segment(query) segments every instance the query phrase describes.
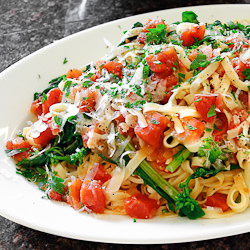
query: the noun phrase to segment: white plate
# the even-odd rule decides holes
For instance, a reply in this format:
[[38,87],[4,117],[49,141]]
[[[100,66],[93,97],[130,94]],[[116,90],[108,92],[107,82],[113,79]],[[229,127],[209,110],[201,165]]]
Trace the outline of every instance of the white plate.
[[[217,5],[215,6],[203,6],[166,10],[127,18],[115,21],[78,33],[56,42],[42,49],[23,59],[0,74],[0,110],[1,114],[0,127],[0,214],[11,220],[28,227],[49,233],[72,238],[93,241],[116,243],[140,243],[144,244],[155,243],[165,243],[184,242],[208,239],[238,234],[250,231],[250,209],[241,214],[228,218],[213,220],[200,219],[192,221],[185,218],[156,218],[149,220],[138,220],[135,224],[132,219],[126,216],[106,216],[78,213],[69,206],[41,198],[44,194],[22,177],[15,174],[15,166],[11,160],[6,157],[4,150],[6,141],[14,135],[28,117],[28,113],[34,92],[43,90],[47,85],[48,81],[55,77],[65,73],[70,67],[80,67],[89,61],[98,59],[107,52],[103,40],[104,36],[114,44],[118,43],[122,35],[122,31],[128,28],[137,21],[145,22],[150,17],[160,16],[168,22],[180,20],[182,11],[191,10],[198,14],[198,20],[205,22],[217,20],[227,21],[237,19],[249,19],[250,5]],[[64,57],[68,58],[68,64],[63,64]]]

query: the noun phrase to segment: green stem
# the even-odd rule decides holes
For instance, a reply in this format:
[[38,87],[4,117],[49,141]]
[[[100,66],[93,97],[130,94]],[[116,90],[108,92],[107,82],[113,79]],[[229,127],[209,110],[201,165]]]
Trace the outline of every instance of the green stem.
[[173,172],[181,165],[183,161],[187,159],[191,154],[191,152],[183,146],[181,150],[176,154],[174,156],[174,160],[168,164],[169,165],[165,168],[171,172]]

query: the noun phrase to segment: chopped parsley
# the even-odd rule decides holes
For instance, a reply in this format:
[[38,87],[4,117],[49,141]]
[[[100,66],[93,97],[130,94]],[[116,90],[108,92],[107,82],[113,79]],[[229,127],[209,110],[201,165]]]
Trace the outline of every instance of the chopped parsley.
[[182,22],[187,22],[194,23],[198,24],[199,22],[197,19],[198,16],[192,11],[186,11],[182,12]]
[[192,62],[190,66],[190,70],[195,70],[199,68],[200,67],[204,68],[208,66],[211,63],[207,60],[207,56],[204,54],[200,52],[197,55],[197,56]]
[[156,28],[149,29],[149,31],[150,32],[146,33],[146,42],[150,44],[158,44],[166,42],[166,36],[167,32],[166,29],[166,25],[162,24],[158,24]]
[[216,115],[215,108],[215,104],[212,104],[211,108],[210,109],[207,114],[207,118],[209,118]]
[[63,63],[64,64],[66,64],[68,61],[66,57],[65,56]]
[[189,130],[196,130],[198,128],[191,126],[193,125],[188,124],[187,126]]
[[160,124],[160,122],[154,119],[151,119],[151,123],[156,125],[159,124]]

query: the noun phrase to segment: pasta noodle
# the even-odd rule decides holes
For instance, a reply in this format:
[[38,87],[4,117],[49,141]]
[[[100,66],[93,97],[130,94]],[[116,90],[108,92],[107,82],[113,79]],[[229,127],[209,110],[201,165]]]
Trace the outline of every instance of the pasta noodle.
[[133,218],[146,219],[156,216],[172,217],[180,214],[192,219],[201,218],[220,218],[244,212],[249,206],[250,174],[250,118],[249,113],[250,93],[250,42],[249,25],[237,22],[226,24],[217,21],[211,24],[199,22],[194,12],[183,12],[183,18],[190,21],[169,24],[160,18],[150,19],[144,24],[138,22],[125,33],[119,45],[115,46],[105,40],[110,52],[100,60],[78,69],[70,69],[67,74],[53,79],[42,93],[36,93],[31,108],[32,118],[19,136],[6,142],[7,153],[17,162],[17,172],[38,185],[47,195],[49,199],[67,202],[76,210],[104,214],[128,215]]

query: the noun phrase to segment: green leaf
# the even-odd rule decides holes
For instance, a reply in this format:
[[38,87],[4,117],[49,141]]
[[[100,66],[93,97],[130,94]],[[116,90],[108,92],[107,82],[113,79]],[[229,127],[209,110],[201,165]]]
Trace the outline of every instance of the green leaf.
[[138,27],[143,27],[143,24],[139,22],[138,22],[134,23],[134,25],[132,27],[132,29]]
[[211,117],[216,115],[215,108],[215,104],[212,104],[211,108],[210,109],[207,114],[207,118]]
[[200,67],[204,68],[208,66],[210,63],[211,62],[207,61],[207,56],[204,54],[200,52],[197,55],[197,56],[192,62],[190,66],[190,70],[195,70],[199,68]]
[[200,98],[194,101],[196,103],[202,100],[202,95]]
[[43,93],[41,102],[43,103],[46,99],[47,101],[47,95],[44,93]]
[[64,64],[66,64],[68,61],[66,57],[65,56],[63,63]]
[[160,122],[154,119],[151,119],[151,123],[156,125],[159,124],[160,124]]
[[156,28],[149,29],[149,31],[150,32],[146,33],[146,42],[152,44],[157,44],[161,43],[166,42],[166,36],[167,32],[166,29],[166,25],[162,24],[158,24]]
[[143,68],[143,79],[146,79],[149,75],[150,69],[148,65],[144,65]]
[[[245,77],[245,80],[250,80],[250,70],[248,67],[246,70],[245,68],[242,72],[242,73]],[[248,88],[250,87],[249,85]]]
[[191,126],[193,125],[188,124],[187,126],[189,130],[196,130],[198,128]]
[[182,22],[189,22],[198,24],[199,22],[197,19],[198,16],[192,11],[185,11],[183,12],[182,13]]
[[9,157],[13,156],[22,152],[28,151],[30,149],[28,148],[21,148],[17,149],[5,150],[6,153],[8,157]]
[[215,130],[220,131],[222,131],[222,129],[219,129],[216,125],[215,123],[214,126],[213,126]]

